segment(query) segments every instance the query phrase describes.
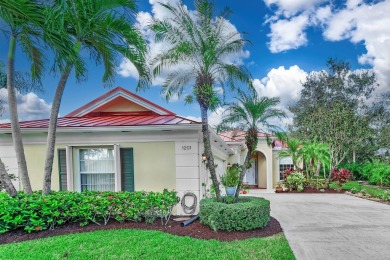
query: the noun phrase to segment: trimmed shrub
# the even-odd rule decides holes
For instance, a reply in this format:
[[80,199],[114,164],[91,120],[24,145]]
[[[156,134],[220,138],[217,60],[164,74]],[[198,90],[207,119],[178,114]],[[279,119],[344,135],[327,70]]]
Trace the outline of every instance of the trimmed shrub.
[[214,231],[223,230],[229,231],[238,230],[236,231],[248,230],[265,227],[270,222],[270,202],[264,198],[252,197],[239,197],[236,203],[228,204],[221,202],[217,202],[212,199],[202,199],[200,202],[200,222],[211,227]]
[[44,196],[39,192],[35,192],[29,196],[20,191],[17,197],[11,197],[5,193],[0,193],[0,233],[21,228],[27,232],[38,231],[46,229],[54,229],[55,226],[70,222],[76,222],[83,226],[92,222],[106,225],[111,218],[121,222],[125,220],[140,221],[144,218],[146,222],[152,222],[157,218],[167,218],[171,213],[173,207],[178,203],[179,199],[176,192],[164,190],[162,193],[156,192],[90,192],[53,192],[49,195]]

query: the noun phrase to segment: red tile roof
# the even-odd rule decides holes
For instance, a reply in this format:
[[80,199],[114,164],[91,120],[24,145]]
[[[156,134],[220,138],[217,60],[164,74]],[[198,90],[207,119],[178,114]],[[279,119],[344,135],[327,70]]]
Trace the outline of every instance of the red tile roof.
[[[77,127],[98,127],[131,126],[163,125],[176,125],[197,124],[201,123],[191,120],[175,115],[159,115],[139,116],[119,115],[117,116],[107,116],[85,117],[65,117],[59,118],[57,124],[58,128]],[[39,120],[20,122],[21,128],[48,128],[49,119],[45,119],[43,120]],[[0,128],[10,128],[10,123],[6,124],[0,124]]]
[[[247,131],[237,130],[234,130],[230,131],[219,133],[219,136],[226,142],[240,142],[245,140],[246,132]],[[268,135],[270,137],[274,137],[274,135],[265,133],[263,132],[258,132],[257,136],[260,138]]]

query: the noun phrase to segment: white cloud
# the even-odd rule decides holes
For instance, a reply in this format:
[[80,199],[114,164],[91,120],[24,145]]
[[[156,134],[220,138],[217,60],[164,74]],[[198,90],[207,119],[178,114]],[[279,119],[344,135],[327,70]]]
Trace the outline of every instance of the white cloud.
[[131,61],[126,58],[124,58],[121,63],[117,71],[118,74],[124,77],[131,77],[137,80],[139,79],[139,74],[136,68]]
[[309,23],[309,19],[307,15],[303,14],[302,15],[294,17],[290,19],[286,19],[278,20],[275,22],[271,22],[270,26],[271,32],[267,35],[270,37],[270,41],[267,45],[272,53],[276,53],[292,49],[296,49],[301,46],[306,45],[307,41],[306,33],[304,31]]
[[[21,94],[18,91],[16,98],[17,99],[18,113],[20,121],[24,121],[49,118],[51,109],[51,105],[44,100],[40,98],[34,93],[31,92],[25,95]],[[4,107],[7,108],[8,104],[7,101],[7,89],[0,89],[0,98],[2,98],[4,102]],[[1,115],[2,120],[8,120],[9,116],[9,113],[6,109],[5,114]]]
[[287,69],[283,66],[276,68],[271,69],[267,76],[260,80],[255,78],[253,82],[255,88],[259,95],[263,96],[274,97],[280,97],[281,101],[281,107],[286,108],[292,103],[297,101],[300,96],[300,92],[302,89],[302,83],[304,83],[308,74],[298,66],[294,65]]
[[367,52],[359,56],[358,60],[362,64],[372,65],[377,75],[378,81],[381,85],[380,92],[390,87],[390,27],[388,26],[390,23],[390,1],[384,1],[371,5],[365,4],[360,1],[351,1],[347,2],[347,7],[340,11],[334,13],[327,26],[324,32],[324,36],[327,40],[336,41],[347,39],[354,43],[363,42]]
[[332,1],[326,0],[299,0],[295,1],[285,0],[264,0],[266,5],[275,11],[273,16],[267,18],[266,24],[270,25],[271,32],[269,34],[270,39],[268,46],[271,52],[276,53],[298,48],[307,44],[308,40],[306,34],[306,30],[311,27],[318,27],[323,30],[324,39],[330,41],[335,41],[348,40],[353,43],[363,43],[366,49],[366,53],[361,53],[358,58],[359,63],[365,65],[371,65],[377,75],[378,82],[381,86],[378,92],[382,92],[390,87],[390,25],[390,1],[385,0],[366,3],[362,0],[347,0],[342,7],[334,5]]
[[[222,119],[222,115],[226,109],[227,108],[219,107],[214,111],[210,112],[208,118],[208,122],[211,127],[215,127],[221,123]],[[201,117],[189,116],[185,116],[185,118],[199,122],[203,121],[202,120]]]
[[[165,42],[156,42],[154,34],[148,27],[151,23],[153,18],[156,19],[166,19],[174,16],[165,8],[160,5],[159,2],[168,3],[168,2],[173,5],[179,3],[179,0],[166,0],[162,1],[156,0],[149,0],[151,7],[151,12],[139,12],[136,17],[136,26],[141,32],[145,39],[148,43],[150,51],[150,57],[148,58],[149,62],[159,54],[169,49],[171,45]],[[169,68],[165,68],[162,73],[153,80],[152,85],[159,86],[163,84],[168,76],[171,72],[180,70],[187,71],[191,66],[184,64],[176,65]],[[138,79],[138,74],[134,66],[128,60],[124,59],[118,68],[118,74],[124,77],[132,77]],[[224,62],[232,64],[244,64],[243,60],[250,56],[250,52],[246,50],[243,50],[239,53],[230,55],[224,58]],[[237,28],[227,20],[226,23],[227,29],[226,34],[237,32]],[[189,9],[190,15],[193,15],[195,11]],[[187,9],[186,5],[184,9]]]
[[272,7],[273,5],[277,7],[276,11],[277,15],[283,15],[286,17],[290,17],[300,12],[311,9],[327,0],[264,0],[265,4],[269,7]]

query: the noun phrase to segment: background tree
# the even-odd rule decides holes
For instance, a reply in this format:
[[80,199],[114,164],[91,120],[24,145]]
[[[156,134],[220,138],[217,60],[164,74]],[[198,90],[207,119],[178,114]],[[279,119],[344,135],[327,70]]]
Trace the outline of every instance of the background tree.
[[373,130],[375,134],[375,150],[379,149],[380,153],[384,155],[384,159],[390,164],[390,91],[382,94],[376,99],[369,111],[369,117],[372,118],[371,125],[372,123]]
[[[55,19],[61,23],[54,23],[51,25],[63,30],[63,33],[68,34],[73,40],[73,47],[79,55],[80,60],[84,57],[86,52],[98,64],[102,62],[105,69],[102,81],[109,84],[112,83],[116,74],[116,61],[119,56],[123,56],[130,60],[137,69],[140,77],[138,88],[142,87],[148,84],[149,80],[149,71],[145,63],[145,55],[147,51],[147,46],[140,32],[133,27],[132,22],[132,18],[136,11],[135,0],[55,0],[48,14],[48,19]],[[43,186],[43,194],[48,194],[51,190],[51,178],[56,137],[56,131],[59,111],[62,98],[66,83],[73,68],[75,68],[76,75],[78,80],[82,79],[85,72],[84,67],[78,67],[61,52],[56,54],[56,65],[61,74],[53,100],[49,124]]]
[[309,75],[303,86],[300,99],[294,106],[290,107],[290,111],[294,114],[292,129],[293,134],[302,140],[315,141],[328,144],[330,149],[330,172],[341,162],[344,160],[350,151],[355,151],[360,148],[362,143],[370,136],[369,120],[365,112],[367,108],[363,103],[370,95],[376,86],[376,81],[375,74],[369,71],[358,71],[352,72],[348,63],[331,59],[327,61],[328,71],[314,72]]
[[281,119],[286,117],[285,113],[276,107],[281,103],[279,98],[258,97],[255,92],[251,92],[251,94],[247,94],[242,91],[238,91],[237,103],[230,103],[223,115],[221,126],[226,129],[230,126],[232,129],[246,131],[245,139],[245,143],[248,151],[247,152],[240,176],[240,180],[236,190],[235,198],[238,198],[246,171],[251,167],[251,158],[256,149],[258,142],[258,132],[272,133],[277,132],[280,128],[270,122],[274,119]]
[[182,96],[185,87],[192,86],[191,95],[186,96],[186,102],[190,103],[196,100],[200,107],[201,112],[204,152],[207,159],[206,166],[208,170],[216,192],[216,199],[220,201],[220,193],[219,182],[216,175],[214,160],[211,148],[208,120],[208,112],[216,108],[220,102],[220,98],[214,89],[218,83],[223,89],[226,83],[231,90],[235,90],[237,81],[242,82],[247,86],[252,86],[252,78],[246,67],[227,62],[227,56],[239,53],[248,41],[242,38],[240,33],[231,31],[227,21],[228,15],[232,12],[227,8],[217,17],[213,18],[214,10],[214,4],[206,0],[195,0],[196,12],[190,13],[181,1],[177,6],[160,3],[173,17],[162,20],[155,19],[150,28],[155,32],[156,42],[166,42],[170,48],[153,59],[153,75],[157,76],[165,69],[177,65],[181,65],[181,67],[168,75],[163,85],[162,91],[168,101],[174,95]]

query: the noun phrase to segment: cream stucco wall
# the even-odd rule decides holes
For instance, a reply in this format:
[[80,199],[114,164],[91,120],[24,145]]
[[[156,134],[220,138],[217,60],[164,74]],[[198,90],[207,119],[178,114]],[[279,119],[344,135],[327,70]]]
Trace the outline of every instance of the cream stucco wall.
[[272,162],[273,166],[273,186],[274,188],[279,180],[279,153],[278,151],[274,151],[273,154],[273,158]]
[[[33,191],[34,190],[41,190],[43,187],[43,181],[44,169],[46,150],[46,145],[30,145],[32,144],[24,146],[25,153],[29,175]],[[58,160],[58,156],[57,149],[65,148],[65,146],[58,145],[55,149],[55,153],[53,162],[52,179],[52,190],[59,190],[59,181]]]
[[120,148],[128,148],[132,147],[134,150],[134,182],[135,190],[156,191],[163,191],[164,188],[171,190],[176,188],[176,175],[175,152],[175,142],[153,142],[151,143],[126,143],[120,144]]
[[[175,142],[155,142],[151,143],[126,143],[120,144],[120,148],[134,148],[134,169],[135,175],[134,180],[135,190],[156,191],[161,191],[165,188],[172,190],[176,188],[175,149]],[[31,183],[33,189],[38,190],[42,189],[44,162],[46,147],[45,145],[25,145],[25,151]],[[59,190],[58,156],[56,151],[54,158],[52,180],[52,190]],[[77,152],[73,152],[73,168],[75,175],[74,181],[76,189],[78,183],[77,156]],[[58,145],[55,149],[64,148],[65,150],[65,145]],[[73,149],[84,147],[75,145]],[[90,148],[92,146],[86,146]]]

